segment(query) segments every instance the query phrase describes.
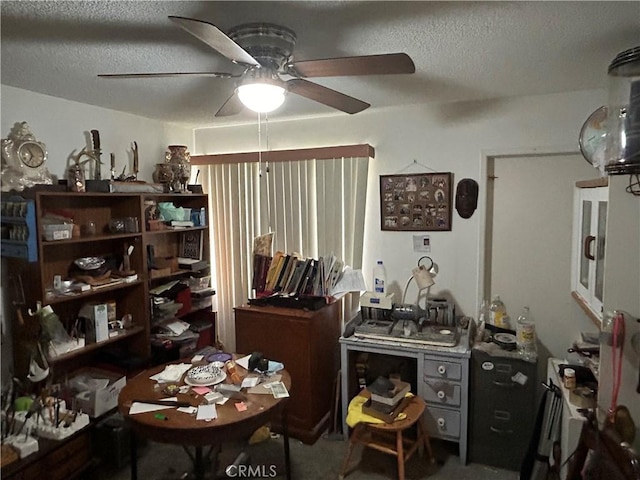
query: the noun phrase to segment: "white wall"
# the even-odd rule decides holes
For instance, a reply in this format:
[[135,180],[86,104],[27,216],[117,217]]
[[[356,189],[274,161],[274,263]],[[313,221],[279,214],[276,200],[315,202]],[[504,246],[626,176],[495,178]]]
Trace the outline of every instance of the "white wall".
[[109,153],[115,153],[117,175],[127,164],[127,174],[131,171],[133,159],[131,149],[132,142],[136,140],[139,150],[139,180],[152,181],[152,174],[156,163],[164,162],[164,154],[168,144],[182,144],[190,146],[192,142],[192,130],[137,116],[27,91],[1,84],[1,137],[6,138],[16,122],[27,121],[35,137],[46,145],[48,153],[47,167],[51,173],[63,179],[70,155],[75,149],[76,155],[84,146],[91,148],[89,132],[94,128],[100,131],[102,154],[102,178],[109,178]]
[[[392,289],[398,296],[420,255],[412,251],[412,232],[380,231],[378,178],[382,174],[426,172],[420,165],[410,166],[414,159],[436,171],[452,171],[456,182],[465,177],[475,178],[480,185],[479,209],[469,220],[462,220],[454,210],[452,232],[430,232],[432,248],[431,255],[441,268],[432,294],[448,293],[456,300],[460,313],[475,316],[481,292],[481,277],[484,230],[484,159],[487,154],[510,154],[526,152],[577,149],[577,137],[580,126],[590,113],[605,102],[607,92],[599,90],[461,104],[435,105],[415,105],[402,108],[366,111],[357,115],[336,114],[312,119],[285,121],[270,120],[268,144],[270,149],[298,148],[359,143],[369,143],[376,148],[376,157],[370,166],[369,187],[365,228],[365,278],[370,279],[372,266],[378,258],[385,260]],[[2,135],[7,136],[14,122],[28,121],[36,137],[47,145],[49,152],[49,169],[56,175],[63,175],[69,154],[86,144],[86,132],[94,128],[101,131],[104,153],[115,151],[120,171],[132,141],[136,140],[140,148],[141,179],[150,180],[154,164],[163,161],[166,145],[177,142],[191,145],[192,154],[250,151],[258,148],[257,126],[253,124],[221,128],[201,128],[194,132],[140,117],[33,93],[2,85]],[[555,356],[564,352],[552,351]]]
[[[151,181],[155,163],[164,162],[164,153],[168,144],[182,144],[189,145],[193,143],[191,130],[128,114],[96,107],[27,91],[4,85],[0,85],[1,103],[1,138],[7,138],[15,122],[27,121],[35,137],[46,145],[48,152],[47,167],[53,175],[63,179],[69,156],[75,149],[78,153],[83,146],[90,147],[88,132],[92,129],[98,129],[101,135],[103,168],[102,173],[103,178],[109,178],[109,152],[115,152],[117,174],[121,173],[126,163],[128,173],[132,166],[131,142],[136,141],[139,148],[139,180]],[[0,298],[0,318],[5,322],[2,341],[2,374],[3,384],[12,362],[11,336],[11,304],[8,300]],[[1,286],[6,287],[7,272],[3,271]]]
[[[379,175],[401,173],[419,173],[428,171],[417,165],[406,169],[414,160],[435,170],[453,172],[455,182],[466,177],[476,179],[480,185],[479,209],[469,220],[463,220],[453,211],[453,228],[451,232],[430,232],[432,249],[431,255],[441,268],[431,294],[447,293],[453,296],[461,314],[476,316],[478,301],[482,295],[481,277],[484,230],[485,156],[490,153],[512,154],[533,153],[537,150],[554,151],[578,151],[578,130],[590,113],[606,101],[606,91],[596,90],[553,95],[525,97],[467,104],[431,105],[416,105],[402,108],[364,112],[353,116],[342,114],[303,120],[285,121],[270,120],[268,144],[272,150],[321,146],[369,143],[376,149],[376,159],[370,164],[363,266],[365,279],[369,279],[376,259],[383,259],[387,267],[387,277],[398,298],[412,269],[421,255],[412,251],[412,232],[380,231]],[[259,149],[256,124],[221,128],[203,128],[195,130],[193,154],[205,154],[253,151]],[[556,348],[550,353],[560,356],[564,353]],[[262,145],[267,144],[263,134]]]

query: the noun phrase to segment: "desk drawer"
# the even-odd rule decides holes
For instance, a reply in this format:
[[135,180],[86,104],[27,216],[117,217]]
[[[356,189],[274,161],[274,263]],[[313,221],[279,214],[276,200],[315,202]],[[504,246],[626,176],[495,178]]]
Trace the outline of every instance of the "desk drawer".
[[444,378],[452,380],[461,380],[462,376],[462,367],[459,362],[445,361],[433,358],[425,357],[424,364],[424,369],[425,381],[426,377],[439,378]]
[[436,404],[441,404],[451,406],[460,406],[461,400],[461,385],[450,382],[431,379],[424,381],[422,395],[427,403]]
[[460,437],[461,417],[459,411],[443,409],[431,406],[427,406],[424,415],[426,427],[428,432],[431,436],[449,439],[457,439]]

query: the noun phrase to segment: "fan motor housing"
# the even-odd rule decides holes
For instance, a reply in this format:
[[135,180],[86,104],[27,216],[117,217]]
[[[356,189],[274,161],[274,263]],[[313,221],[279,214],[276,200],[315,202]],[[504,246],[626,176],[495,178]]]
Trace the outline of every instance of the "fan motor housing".
[[297,37],[294,31],[286,27],[274,24],[266,23],[250,23],[236,26],[231,29],[228,33],[229,38],[238,44],[262,65],[277,70],[281,70],[289,61],[293,52]]

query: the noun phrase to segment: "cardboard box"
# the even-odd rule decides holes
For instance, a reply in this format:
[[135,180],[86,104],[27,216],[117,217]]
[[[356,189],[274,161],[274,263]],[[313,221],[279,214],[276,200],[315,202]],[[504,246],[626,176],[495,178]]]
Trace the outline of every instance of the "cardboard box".
[[86,379],[103,380],[109,380],[107,387],[81,391],[75,397],[75,408],[87,414],[91,417],[97,417],[117,407],[119,393],[126,384],[126,376],[121,376],[115,373],[95,368],[86,368],[75,372],[75,374],[71,381],[72,385],[77,384],[86,384]]
[[104,303],[100,304],[85,304],[80,311],[79,316],[86,319],[86,328],[85,332],[86,338],[86,344],[101,342],[109,339],[109,329],[108,308],[107,304]]
[[390,310],[393,308],[393,293],[389,293],[384,297],[380,298],[376,296],[374,292],[365,292],[360,298],[360,305],[364,307],[370,307],[383,309]]

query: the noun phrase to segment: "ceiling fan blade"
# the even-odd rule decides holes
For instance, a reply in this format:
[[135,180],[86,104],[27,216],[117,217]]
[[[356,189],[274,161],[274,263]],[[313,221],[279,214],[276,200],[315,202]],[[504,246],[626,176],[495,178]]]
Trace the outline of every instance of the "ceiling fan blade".
[[354,114],[362,111],[369,107],[370,104],[328,88],[302,79],[292,79],[287,81],[288,91],[293,93],[310,99],[342,111],[350,114]]
[[288,66],[293,75],[297,74],[302,77],[356,76],[361,75],[406,74],[415,73],[415,66],[411,58],[406,53],[394,53],[392,54],[386,54],[363,56],[345,57],[294,62]]
[[240,113],[244,107],[235,91],[226,101],[215,114],[215,117],[231,116]]
[[224,78],[236,78],[242,76],[223,72],[160,72],[156,73],[134,73],[112,74],[98,74],[98,77],[105,78],[151,78],[155,77],[159,78],[168,77],[183,77],[187,76],[192,77],[201,77]]
[[177,24],[186,31],[211,47],[235,63],[254,66],[260,66],[259,62],[214,25],[205,21],[176,16],[169,16],[170,20]]

